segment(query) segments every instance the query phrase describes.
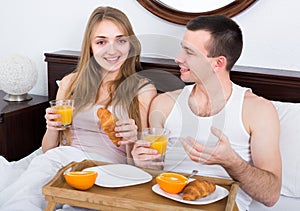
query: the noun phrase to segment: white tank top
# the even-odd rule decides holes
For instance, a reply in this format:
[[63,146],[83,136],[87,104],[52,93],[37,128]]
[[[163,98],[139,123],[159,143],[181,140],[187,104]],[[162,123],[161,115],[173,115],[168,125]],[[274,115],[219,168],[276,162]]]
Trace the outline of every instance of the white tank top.
[[[223,132],[228,138],[233,149],[247,162],[251,162],[250,145],[250,136],[244,127],[242,120],[242,107],[244,99],[244,95],[248,88],[244,88],[234,84],[232,84],[232,93],[224,108],[217,114],[209,117],[200,117],[194,114],[188,105],[189,97],[194,85],[185,86],[184,88],[176,100],[175,104],[166,120],[164,127],[171,131],[171,135],[169,139],[165,161],[165,165],[164,170],[188,173],[191,173],[193,169],[197,169],[201,175],[225,178],[230,178],[230,177],[221,165],[204,165],[195,162],[190,159],[184,150],[178,138],[180,137],[185,138],[189,136],[194,138],[201,143],[207,145],[216,145],[217,139],[210,131],[210,127],[213,126],[223,131]],[[237,196],[237,204],[240,210],[247,210],[252,199],[246,193],[239,189]]]

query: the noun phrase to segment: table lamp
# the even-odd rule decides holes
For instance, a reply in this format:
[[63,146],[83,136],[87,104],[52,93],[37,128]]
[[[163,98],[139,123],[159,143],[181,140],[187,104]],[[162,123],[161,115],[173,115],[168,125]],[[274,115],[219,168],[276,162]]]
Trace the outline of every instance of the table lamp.
[[32,89],[35,84],[37,80],[38,73],[36,68],[33,62],[29,58],[19,55],[13,55],[6,58],[0,59],[0,89],[7,93],[3,99],[7,101],[23,101],[30,100],[33,98],[27,93]]

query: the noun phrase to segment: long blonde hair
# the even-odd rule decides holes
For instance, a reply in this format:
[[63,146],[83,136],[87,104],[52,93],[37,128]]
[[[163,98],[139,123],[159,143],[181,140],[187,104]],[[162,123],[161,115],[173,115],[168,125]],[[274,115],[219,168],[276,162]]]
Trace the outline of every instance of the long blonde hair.
[[113,22],[120,27],[124,31],[124,35],[129,37],[130,49],[128,57],[122,65],[118,75],[115,80],[109,82],[109,98],[107,102],[106,107],[113,105],[113,106],[120,105],[124,111],[128,111],[128,117],[134,119],[139,129],[141,129],[141,122],[140,117],[139,102],[137,97],[137,93],[139,89],[140,77],[135,73],[141,69],[140,62],[140,58],[141,46],[139,41],[135,35],[129,20],[125,14],[119,10],[111,7],[98,7],[93,12],[90,17],[86,28],[82,45],[81,56],[75,72],[78,74],[75,74],[74,79],[66,93],[66,98],[70,98],[75,99],[75,105],[77,113],[82,108],[96,103],[100,86],[102,82],[103,76],[100,65],[95,60],[91,47],[91,37],[95,26],[105,19]]

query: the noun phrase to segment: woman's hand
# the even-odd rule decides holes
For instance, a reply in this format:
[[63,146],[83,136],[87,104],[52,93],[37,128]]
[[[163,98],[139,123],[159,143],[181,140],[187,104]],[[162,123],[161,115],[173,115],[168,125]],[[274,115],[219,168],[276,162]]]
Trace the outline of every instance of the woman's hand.
[[58,139],[59,131],[61,130],[65,130],[65,128],[63,127],[57,127],[62,125],[61,124],[63,123],[55,121],[55,119],[60,118],[60,114],[57,113],[57,110],[50,107],[46,109],[46,113],[44,117],[45,117],[46,121],[46,125],[47,129],[42,141],[42,149],[44,153],[50,149],[57,147],[59,143],[58,144]]
[[161,167],[163,164],[163,162],[158,162],[153,160],[160,158],[161,155],[159,154],[157,150],[149,148],[151,143],[143,140],[139,140],[137,141],[136,141],[132,150],[131,153],[132,154],[135,165],[142,168],[161,169]]
[[63,127],[58,127],[62,125],[62,123],[58,121],[55,121],[55,119],[57,119],[61,117],[61,115],[57,113],[57,110],[50,107],[46,109],[45,120],[46,118],[46,125],[47,129],[52,130],[65,130],[65,128]]
[[119,141],[119,145],[130,144],[134,143],[137,139],[137,127],[134,120],[133,119],[130,119],[126,120],[118,120],[116,123],[115,131],[116,133],[116,137],[122,137],[122,139],[123,140]]

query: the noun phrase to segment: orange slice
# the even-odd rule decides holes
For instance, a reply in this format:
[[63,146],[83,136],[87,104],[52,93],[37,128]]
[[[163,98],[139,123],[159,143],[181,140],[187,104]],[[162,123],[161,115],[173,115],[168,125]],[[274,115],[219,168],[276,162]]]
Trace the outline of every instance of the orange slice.
[[183,189],[188,183],[188,178],[180,174],[174,173],[162,173],[156,177],[156,181],[160,188],[166,192],[173,194],[175,194],[180,193]]
[[74,188],[81,190],[86,190],[92,187],[94,184],[97,177],[98,173],[93,171],[74,171],[72,172],[67,172],[65,175],[65,179],[68,184]]

